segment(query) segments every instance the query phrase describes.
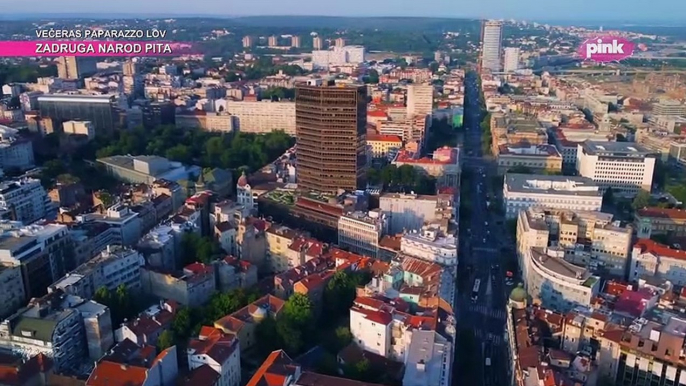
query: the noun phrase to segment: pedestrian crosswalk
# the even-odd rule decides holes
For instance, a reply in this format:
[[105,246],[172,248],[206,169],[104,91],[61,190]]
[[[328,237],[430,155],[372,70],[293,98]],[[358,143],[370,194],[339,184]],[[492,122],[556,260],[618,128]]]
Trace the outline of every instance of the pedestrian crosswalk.
[[476,328],[475,332],[475,336],[477,340],[486,340],[490,341],[492,345],[496,346],[500,346],[503,342],[503,336],[486,331],[481,330]]
[[481,304],[470,304],[468,308],[470,312],[476,312],[493,318],[502,319],[506,319],[506,314],[505,310],[489,308],[487,305]]

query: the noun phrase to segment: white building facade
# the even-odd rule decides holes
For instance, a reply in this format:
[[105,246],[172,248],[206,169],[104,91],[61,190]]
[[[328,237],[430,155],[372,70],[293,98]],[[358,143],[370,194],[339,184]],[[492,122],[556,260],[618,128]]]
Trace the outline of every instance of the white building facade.
[[577,171],[579,175],[594,180],[604,191],[610,187],[614,193],[625,196],[633,196],[641,190],[651,192],[653,177],[657,155],[651,153],[637,144],[624,142],[601,142],[587,141],[578,146],[577,157]]

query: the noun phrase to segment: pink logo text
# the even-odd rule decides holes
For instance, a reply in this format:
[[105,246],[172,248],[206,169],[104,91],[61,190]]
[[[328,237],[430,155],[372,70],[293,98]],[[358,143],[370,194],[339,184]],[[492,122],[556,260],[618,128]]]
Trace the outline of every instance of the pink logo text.
[[583,60],[591,60],[597,62],[608,62],[619,61],[630,57],[633,53],[635,45],[634,43],[624,38],[613,36],[607,36],[605,37],[597,37],[589,39],[582,43],[578,51],[578,52]]

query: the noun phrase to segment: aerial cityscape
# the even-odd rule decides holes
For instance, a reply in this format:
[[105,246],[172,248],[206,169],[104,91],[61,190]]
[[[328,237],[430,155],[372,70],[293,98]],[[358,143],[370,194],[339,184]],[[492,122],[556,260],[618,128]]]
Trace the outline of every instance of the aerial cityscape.
[[[430,17],[281,16],[103,17],[67,16],[7,17],[0,22],[0,386],[686,386],[686,27],[664,24],[581,23],[576,25],[531,20]],[[34,45],[34,55],[9,50]]]

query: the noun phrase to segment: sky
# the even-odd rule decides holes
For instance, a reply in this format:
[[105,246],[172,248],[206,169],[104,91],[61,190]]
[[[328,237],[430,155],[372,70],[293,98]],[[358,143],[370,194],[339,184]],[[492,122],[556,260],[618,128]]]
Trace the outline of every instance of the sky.
[[418,16],[466,18],[511,18],[523,20],[656,21],[682,21],[686,27],[686,0],[477,0],[347,0],[343,1],[307,0],[171,0],[156,1],[126,0],[107,1],[65,0],[32,0],[28,1],[0,0],[0,8],[5,14],[58,13],[116,14],[182,14],[227,16],[248,15],[316,15],[339,16]]

